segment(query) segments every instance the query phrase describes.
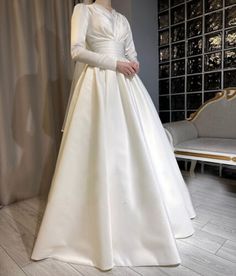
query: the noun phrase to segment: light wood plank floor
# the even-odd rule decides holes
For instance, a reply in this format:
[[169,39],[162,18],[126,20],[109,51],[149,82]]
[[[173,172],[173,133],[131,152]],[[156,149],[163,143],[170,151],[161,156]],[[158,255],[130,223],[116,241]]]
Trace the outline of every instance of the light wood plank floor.
[[111,270],[106,272],[102,272],[96,268],[64,262],[52,259],[47,259],[40,261],[31,261],[30,257],[34,242],[43,214],[46,202],[45,198],[38,197],[18,202],[0,209],[0,276],[76,276],[114,275],[119,276],[136,276],[140,275],[149,276],[195,276],[199,275],[210,276],[236,276],[236,180],[230,180],[209,175],[196,174],[196,177],[185,176],[186,182],[189,188],[196,210],[197,216],[193,221],[196,232],[193,236],[186,239],[177,240],[177,244],[181,255],[182,264],[176,267],[157,267],[153,266],[143,267],[115,267]]

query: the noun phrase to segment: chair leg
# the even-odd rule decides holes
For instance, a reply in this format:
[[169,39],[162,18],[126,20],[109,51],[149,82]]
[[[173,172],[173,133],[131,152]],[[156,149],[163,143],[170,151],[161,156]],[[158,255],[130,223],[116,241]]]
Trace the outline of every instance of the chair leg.
[[202,160],[201,165],[201,174],[205,173],[204,172],[204,164],[205,164]]
[[191,160],[191,164],[189,174],[190,172],[190,176],[195,176],[195,172],[194,172],[197,162],[197,160]]
[[222,171],[223,167],[222,164],[220,164],[219,169],[219,176],[222,177]]
[[185,160],[184,163],[185,161],[184,165],[185,163],[185,171],[189,170],[188,169],[188,161]]

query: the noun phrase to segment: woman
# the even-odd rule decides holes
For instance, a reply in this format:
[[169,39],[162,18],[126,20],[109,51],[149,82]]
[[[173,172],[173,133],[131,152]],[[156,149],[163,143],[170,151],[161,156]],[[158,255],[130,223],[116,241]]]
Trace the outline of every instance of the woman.
[[181,262],[175,239],[188,237],[194,233],[191,220],[195,215],[190,196],[151,98],[138,75],[139,65],[129,23],[126,17],[112,8],[110,0],[98,0],[89,5],[77,4],[74,9],[71,23],[71,53],[73,60],[85,64],[79,78],[75,82],[73,95],[70,102],[59,153],[46,208],[31,258],[37,260],[50,257],[65,261],[94,266],[103,270],[118,266],[175,265]]

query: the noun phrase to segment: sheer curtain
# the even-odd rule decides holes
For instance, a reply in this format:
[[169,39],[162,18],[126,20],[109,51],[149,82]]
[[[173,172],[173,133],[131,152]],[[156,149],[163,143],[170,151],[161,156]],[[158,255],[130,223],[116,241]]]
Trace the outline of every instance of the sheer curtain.
[[49,189],[52,176],[54,169],[62,134],[61,129],[69,94],[74,66],[70,54],[70,20],[74,5],[80,1],[68,0],[0,0],[0,7],[0,205],[6,205],[12,202],[47,193]]

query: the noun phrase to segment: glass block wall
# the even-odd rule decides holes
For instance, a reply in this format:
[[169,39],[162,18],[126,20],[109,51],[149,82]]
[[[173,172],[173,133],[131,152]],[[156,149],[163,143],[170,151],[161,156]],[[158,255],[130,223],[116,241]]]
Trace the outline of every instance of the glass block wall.
[[202,103],[211,98],[219,91],[226,87],[232,86],[236,86],[236,0],[159,0],[158,3],[158,33],[159,43],[158,47],[159,55],[159,103],[160,117],[163,123],[185,119],[199,107]]

